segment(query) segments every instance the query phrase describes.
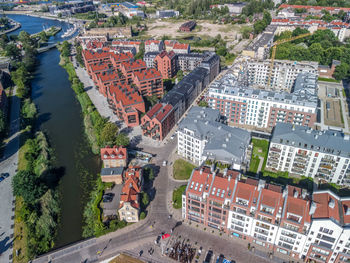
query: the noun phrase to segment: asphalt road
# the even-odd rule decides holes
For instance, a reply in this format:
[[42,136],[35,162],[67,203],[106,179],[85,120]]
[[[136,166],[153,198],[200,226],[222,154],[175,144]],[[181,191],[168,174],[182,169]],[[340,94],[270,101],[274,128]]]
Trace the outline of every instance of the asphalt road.
[[8,173],[11,175],[0,183],[0,207],[1,211],[0,216],[0,262],[3,263],[11,262],[13,237],[13,230],[14,202],[14,198],[11,185],[11,180],[16,171],[18,160],[19,138],[18,132],[20,127],[19,111],[20,107],[20,101],[18,97],[14,96],[13,95],[10,112],[10,128],[8,141],[5,147],[3,156],[0,160],[0,173]]

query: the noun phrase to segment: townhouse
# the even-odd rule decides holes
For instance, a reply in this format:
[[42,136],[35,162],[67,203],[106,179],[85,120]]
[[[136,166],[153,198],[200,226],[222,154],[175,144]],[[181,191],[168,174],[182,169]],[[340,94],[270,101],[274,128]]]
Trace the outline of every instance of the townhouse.
[[101,159],[105,168],[121,167],[125,167],[127,164],[128,159],[127,150],[125,147],[121,147],[113,146],[115,147],[110,147],[106,146],[108,147],[102,148],[100,149],[100,153]]
[[230,124],[245,127],[271,129],[275,126],[277,122],[283,122],[312,127],[316,121],[318,97],[317,96],[317,76],[303,73],[299,74],[294,86],[292,93],[281,92],[277,91],[270,91],[259,89],[255,89],[245,85],[237,80],[236,76],[231,73],[233,72],[229,72],[224,75],[210,84],[208,94],[208,103],[211,108],[220,110],[221,115],[225,116]]
[[141,41],[137,41],[121,40],[113,40],[111,44],[112,47],[124,47],[135,48],[136,52],[139,52],[139,48],[141,44]]
[[162,141],[167,135],[175,125],[175,119],[173,107],[171,105],[162,103],[158,103],[151,108],[141,119],[141,127],[143,135],[144,136],[152,138],[152,139]]
[[203,60],[204,58],[203,54],[197,53],[192,53],[188,54],[177,54],[178,64],[179,70],[181,70],[185,72],[191,71],[198,67]]
[[140,59],[139,59],[132,62],[125,62],[121,64],[121,71],[122,73],[129,82],[129,83],[132,81],[133,77],[133,73],[138,72],[140,72],[146,69],[146,63]]
[[257,246],[265,247],[273,253],[279,253],[296,260],[302,259],[306,262],[347,262],[350,258],[350,211],[350,197],[342,198],[328,190],[314,191],[312,196],[304,189],[288,185],[284,187],[267,183],[263,180],[248,178],[242,178],[239,172],[225,169],[223,172],[219,172],[213,167],[202,166],[194,169],[189,180],[185,191],[182,196],[182,218],[225,232],[233,238],[239,238]]
[[251,138],[249,132],[235,127],[230,127],[221,123],[221,119],[219,111],[208,108],[204,108],[193,106],[188,112],[186,117],[178,124],[178,145],[177,147],[179,155],[199,165],[208,160],[212,162],[219,162],[230,166],[238,170],[242,169],[248,166],[247,159],[247,153]]
[[143,180],[142,172],[142,168],[135,166],[131,166],[126,169],[124,177],[122,190],[120,195],[120,199],[119,208],[118,212],[120,220],[124,220],[127,222],[139,222],[140,204],[140,194],[142,190]]
[[154,51],[156,52],[146,52],[144,55],[143,60],[145,61],[147,68],[154,68],[155,66],[155,65],[154,61],[157,56],[160,52]]
[[175,76],[177,72],[178,69],[177,64],[177,60],[176,55],[173,51],[167,52],[168,51],[163,51],[157,55],[154,60],[154,64],[157,70],[161,72],[163,79],[169,79]]
[[128,127],[134,127],[140,125],[140,114],[145,112],[145,105],[141,95],[136,88],[127,84],[119,84],[115,86],[110,86],[107,90],[107,100],[110,106],[113,109],[113,113],[117,115],[119,118],[123,120]]
[[275,127],[273,131],[269,149],[268,159],[266,164],[266,168],[276,171],[287,171],[292,174],[326,180],[333,183],[350,185],[350,144],[349,135],[345,135],[338,131],[327,130],[321,131],[314,130],[304,126],[294,125],[287,123],[278,123]]
[[148,68],[140,72],[138,70],[137,72],[133,72],[133,82],[138,89],[142,96],[151,96],[156,95],[154,96],[160,97],[163,95],[164,91],[162,77],[161,73],[153,68],[150,69]]
[[119,84],[123,84],[127,83],[127,80],[122,73],[118,70],[107,70],[109,71],[98,72],[95,77],[92,78],[97,80],[96,81],[96,87],[99,91],[105,98],[109,95],[107,93],[110,86],[114,86]]

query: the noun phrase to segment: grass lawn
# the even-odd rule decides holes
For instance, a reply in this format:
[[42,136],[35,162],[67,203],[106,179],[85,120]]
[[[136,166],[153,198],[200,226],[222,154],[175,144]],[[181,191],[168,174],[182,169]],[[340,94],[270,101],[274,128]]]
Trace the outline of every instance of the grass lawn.
[[333,79],[320,77],[319,76],[318,80],[321,81],[329,82],[340,83],[340,81]]
[[262,166],[262,172],[264,169],[266,164],[268,152],[269,142],[266,140],[252,138],[253,149],[252,156],[250,165],[249,170],[250,172],[257,173],[257,171],[259,164],[260,160],[259,157],[263,157],[264,158],[264,162]]
[[[16,198],[15,209],[15,215],[14,234],[13,255],[13,262],[16,263],[24,263],[29,262],[29,260],[27,248],[27,232],[28,230],[25,224],[21,219],[19,215],[23,205],[23,201],[22,197],[18,197]],[[16,256],[16,251],[18,251],[18,256]]]
[[173,173],[174,179],[181,180],[186,180],[190,178],[192,171],[196,166],[182,159],[179,159],[175,161],[173,167]]
[[176,209],[180,209],[182,206],[182,195],[186,188],[186,185],[183,185],[173,191],[173,197],[172,199],[173,203],[173,207]]

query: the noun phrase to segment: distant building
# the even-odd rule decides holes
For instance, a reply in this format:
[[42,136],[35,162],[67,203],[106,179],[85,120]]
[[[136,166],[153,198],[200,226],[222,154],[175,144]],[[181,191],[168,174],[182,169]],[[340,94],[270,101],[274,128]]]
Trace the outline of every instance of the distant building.
[[154,96],[160,97],[162,96],[164,91],[163,86],[162,76],[161,73],[153,68],[147,68],[147,69],[140,72],[134,72],[133,75],[133,82],[138,89],[142,96],[151,96],[156,95]]
[[240,170],[247,167],[247,152],[251,138],[250,133],[242,129],[230,127],[221,123],[221,119],[219,110],[215,110],[208,108],[204,108],[193,106],[188,112],[186,117],[182,119],[178,126],[178,154],[198,165],[200,165],[207,160],[214,162],[219,162],[227,165],[237,170]]
[[161,72],[163,79],[169,79],[175,76],[177,72],[177,63],[176,54],[172,51],[169,52],[163,51],[159,54],[158,54],[154,60],[154,64],[157,70]]
[[337,14],[339,11],[350,12],[350,8],[339,7],[321,6],[317,6],[299,5],[293,5],[283,4],[279,6],[279,9],[285,9],[289,10],[300,9],[306,9],[308,13],[313,15],[322,14],[322,11],[325,10],[329,12],[331,13],[329,14]]
[[265,32],[260,35],[250,44],[249,44],[245,50],[243,50],[242,55],[246,56],[250,56],[250,57],[263,60],[268,58],[270,53],[270,48],[272,45],[274,37],[274,33],[266,32]]
[[306,176],[313,178],[323,179],[333,183],[350,185],[350,144],[349,135],[345,135],[340,132],[328,130],[324,131],[318,131],[302,126],[294,125],[286,123],[278,123],[274,128],[270,145],[268,158],[266,167],[276,171],[287,171],[292,174]]
[[191,71],[198,67],[203,60],[204,59],[204,55],[200,53],[190,53],[188,54],[179,54],[177,55],[178,63],[179,70],[181,70],[185,72]]
[[158,52],[148,52],[144,54],[143,60],[145,61],[147,68],[154,68],[155,66],[154,61],[156,57],[160,52],[156,51]]
[[190,44],[182,43],[179,42],[175,40],[166,40],[164,41],[165,49],[168,52],[173,51],[177,54],[186,54],[190,53]]
[[109,147],[101,148],[100,151],[101,161],[102,159],[105,168],[125,167],[127,164],[128,158],[127,153],[127,149],[123,147],[119,147],[115,146],[113,147]]
[[114,46],[119,47],[134,47],[136,50],[136,52],[139,52],[139,47],[141,43],[141,41],[136,41],[120,40],[113,40],[111,46],[114,47]]
[[185,23],[180,26],[179,30],[184,32],[188,32],[192,31],[195,27],[196,26],[196,22],[194,21],[189,21]]
[[208,70],[209,70],[209,82],[213,81],[219,74],[220,72],[220,57],[214,52],[205,52],[204,55],[204,57],[200,65],[200,67],[205,68]]
[[172,105],[159,103],[155,105],[142,117],[141,124],[142,131],[144,136],[152,138],[153,140],[157,140],[162,141],[167,135],[175,125],[174,111]]
[[93,1],[69,1],[71,2],[67,2],[62,5],[53,5],[49,6],[49,11],[52,15],[56,15],[61,14],[64,16],[68,16],[72,14],[80,13],[84,13],[90,11],[94,11],[95,9],[95,5],[94,7]]
[[146,40],[145,43],[145,53],[150,52],[160,52],[164,50],[164,42],[160,40]]
[[156,16],[159,18],[166,18],[177,17],[179,16],[179,12],[178,11],[170,10],[157,10],[156,12]]
[[227,4],[223,4],[211,5],[210,8],[219,8],[219,9],[227,7],[229,11],[229,13],[233,15],[237,15],[241,14],[243,9],[247,4],[248,3],[242,2],[237,2],[239,3]]
[[120,196],[120,201],[119,208],[118,212],[120,220],[124,220],[127,222],[139,222],[140,204],[140,195],[142,188],[142,184],[143,179],[142,172],[142,168],[138,167],[129,167],[126,171],[124,177],[123,187]]

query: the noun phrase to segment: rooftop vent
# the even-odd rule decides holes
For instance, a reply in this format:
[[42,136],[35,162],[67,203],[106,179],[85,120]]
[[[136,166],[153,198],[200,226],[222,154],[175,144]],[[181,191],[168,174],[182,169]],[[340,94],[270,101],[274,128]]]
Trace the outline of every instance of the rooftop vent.
[[333,209],[335,207],[335,203],[334,199],[330,198],[329,203],[328,202],[329,207]]

